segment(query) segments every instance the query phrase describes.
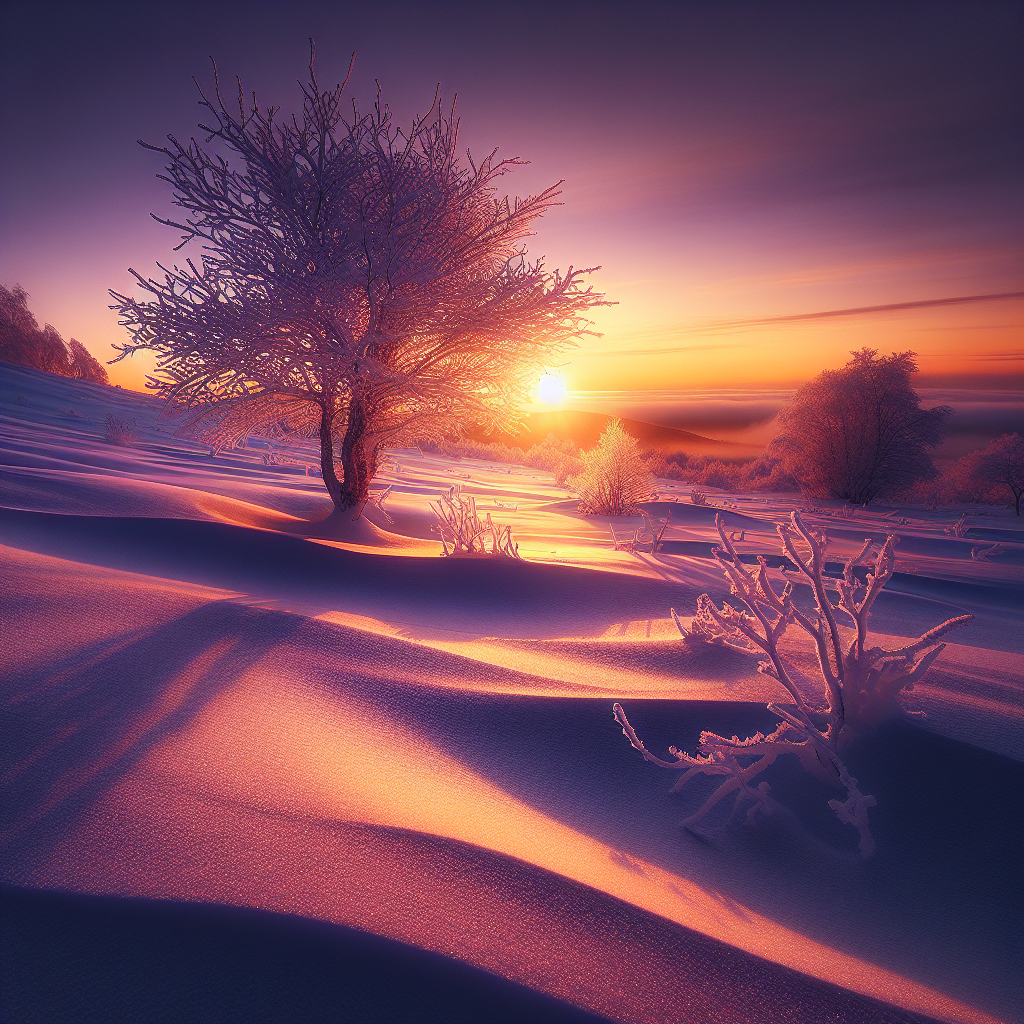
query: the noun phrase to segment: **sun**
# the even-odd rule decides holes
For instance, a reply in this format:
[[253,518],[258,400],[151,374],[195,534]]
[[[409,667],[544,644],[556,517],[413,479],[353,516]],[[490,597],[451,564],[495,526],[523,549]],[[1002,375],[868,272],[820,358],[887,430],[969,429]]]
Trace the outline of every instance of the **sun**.
[[559,375],[548,372],[540,377],[537,387],[537,394],[540,401],[552,405],[560,405],[567,396],[567,387],[563,378]]

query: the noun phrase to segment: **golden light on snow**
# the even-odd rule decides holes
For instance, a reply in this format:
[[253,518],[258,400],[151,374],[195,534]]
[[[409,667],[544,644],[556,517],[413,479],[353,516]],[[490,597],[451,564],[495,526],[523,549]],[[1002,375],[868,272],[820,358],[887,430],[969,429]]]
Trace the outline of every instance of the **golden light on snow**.
[[567,396],[567,387],[563,378],[559,375],[547,372],[538,380],[537,391],[538,400],[547,404],[556,405],[561,404]]

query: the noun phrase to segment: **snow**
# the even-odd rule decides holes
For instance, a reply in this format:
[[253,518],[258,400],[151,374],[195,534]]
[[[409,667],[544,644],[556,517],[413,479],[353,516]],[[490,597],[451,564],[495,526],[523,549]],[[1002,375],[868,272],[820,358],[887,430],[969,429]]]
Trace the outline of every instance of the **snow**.
[[[37,888],[210,902],[302,914],[440,952],[618,1021],[899,1020],[911,1011],[947,1021],[1019,1020],[1024,904],[1019,867],[1024,800],[1021,592],[1024,533],[1012,510],[868,507],[847,518],[837,503],[807,503],[791,495],[725,495],[707,488],[712,507],[692,506],[686,486],[658,480],[659,500],[643,506],[654,519],[671,517],[661,551],[614,549],[610,534],[632,536],[641,518],[580,515],[573,495],[538,470],[394,451],[372,488],[391,492],[352,524],[327,531],[314,525],[331,510],[311,448],[260,443],[219,455],[175,436],[154,402],[123,391],[0,366],[3,695],[9,744],[0,781],[8,814],[0,847],[2,880]],[[868,538],[898,533],[896,572],[874,607],[871,641],[895,649],[955,614],[978,617],[954,636],[909,700],[926,718],[891,720],[843,754],[850,769],[879,803],[869,811],[878,852],[862,863],[853,830],[836,821],[825,800],[840,795],[794,766],[771,777],[772,795],[787,810],[749,826],[720,809],[687,832],[677,826],[711,790],[669,796],[673,776],[641,761],[611,715],[618,701],[652,752],[695,748],[701,729],[742,736],[776,724],[763,705],[781,695],[752,659],[728,650],[683,646],[668,609],[692,617],[701,592],[722,603],[728,584],[710,557],[716,512],[724,513],[741,558],[780,554],[775,526],[797,508],[834,537],[837,561]],[[522,560],[442,557],[430,504],[456,483],[513,536]],[[107,413],[137,421],[138,443],[129,449],[103,440]],[[973,545],[1002,545],[990,561],[971,559]],[[794,642],[793,662],[810,666],[813,651]],[[966,510],[965,538],[943,533]],[[270,466],[268,451],[294,461]]]

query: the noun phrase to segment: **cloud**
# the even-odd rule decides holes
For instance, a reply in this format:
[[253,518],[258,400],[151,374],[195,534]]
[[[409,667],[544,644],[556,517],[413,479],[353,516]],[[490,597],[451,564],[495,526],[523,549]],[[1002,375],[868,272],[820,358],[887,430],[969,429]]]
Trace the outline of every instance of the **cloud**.
[[879,313],[992,301],[1024,298],[1024,292],[1008,292],[952,297],[832,310],[758,318],[746,318],[713,322],[708,325],[706,329],[738,329],[779,324],[804,322],[832,318],[865,316]]
[[1024,353],[1017,351],[1015,352],[971,354],[972,361],[976,360],[996,362],[1024,362]]
[[667,390],[630,392],[616,391],[577,393],[572,397],[572,405],[577,408],[608,413],[700,433],[737,431],[770,422],[791,398],[794,391],[788,390],[752,391],[715,390],[688,392]]
[[[643,340],[658,337],[670,337],[690,334],[729,333],[779,325],[803,323],[829,319],[865,317],[884,313],[1019,299],[1024,298],[1024,291],[959,296],[764,317],[754,317],[703,321],[695,324],[645,328],[617,335],[620,341],[631,339]],[[688,352],[709,351],[751,346],[752,342],[723,342],[703,345],[680,345],[651,348],[622,348],[595,350],[581,350],[580,354],[589,357],[659,355]],[[988,353],[975,355],[970,358],[992,361],[1021,359],[1020,353]]]
[[[706,351],[715,351],[743,347],[751,347],[752,343],[740,343],[720,343],[705,345],[676,346],[656,348],[623,348],[594,351],[581,351],[581,355],[589,357],[622,356],[656,355],[689,352]],[[663,333],[672,333],[672,328],[665,332],[655,329],[650,332],[654,335],[659,335]]]

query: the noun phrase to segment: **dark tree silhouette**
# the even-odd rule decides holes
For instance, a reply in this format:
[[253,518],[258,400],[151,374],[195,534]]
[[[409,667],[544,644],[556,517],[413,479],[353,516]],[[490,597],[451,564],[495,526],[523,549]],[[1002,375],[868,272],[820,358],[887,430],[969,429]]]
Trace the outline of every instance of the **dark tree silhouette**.
[[773,441],[769,451],[782,459],[783,469],[795,478],[806,493],[863,504],[937,475],[927,450],[941,443],[943,423],[952,410],[948,406],[924,410],[910,380],[917,368],[912,351],[879,358],[876,350],[862,348],[842,369],[825,371],[798,390],[791,404],[779,415],[782,431]]
[[400,131],[379,96],[371,111],[342,116],[343,85],[321,92],[311,59],[301,114],[287,120],[239,94],[229,110],[216,77],[212,100],[199,91],[211,121],[200,126],[228,157],[216,155],[195,141],[152,148],[168,159],[165,178],[174,188],[174,203],[189,213],[184,222],[162,221],[206,242],[202,262],[164,271],[163,283],[132,273],[149,298],[144,302],[111,291],[131,338],[118,358],[144,348],[158,353],[158,376],[148,384],[164,397],[192,407],[191,427],[217,448],[239,443],[252,434],[283,430],[320,438],[323,479],[338,514],[365,502],[382,446],[453,435],[463,423],[508,430],[534,380],[553,355],[590,331],[584,313],[603,299],[580,282],[587,270],[547,271],[541,262],[527,262],[522,244],[533,221],[556,202],[558,186],[513,204],[496,195],[495,180],[521,162],[517,159],[461,163],[457,153],[459,121],[436,100],[430,111]]
[[41,329],[28,307],[28,295],[20,285],[15,284],[12,290],[0,285],[0,360],[68,377],[104,384],[108,382],[107,370],[75,338],[65,343],[59,333],[48,323]]

